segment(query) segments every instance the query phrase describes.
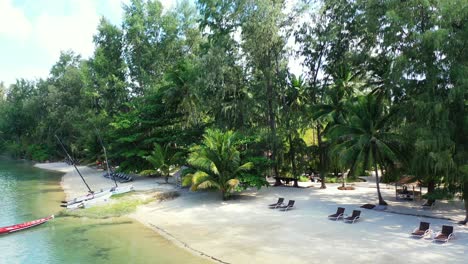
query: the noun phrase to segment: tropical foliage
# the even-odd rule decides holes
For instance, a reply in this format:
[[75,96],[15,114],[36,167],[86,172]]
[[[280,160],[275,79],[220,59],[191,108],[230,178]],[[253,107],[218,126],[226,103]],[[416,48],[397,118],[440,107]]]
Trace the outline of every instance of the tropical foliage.
[[229,131],[224,133],[219,130],[207,130],[200,145],[192,148],[188,161],[190,165],[194,167],[197,171],[184,177],[183,185],[187,186],[191,186],[191,190],[195,191],[199,189],[206,189],[211,188],[219,190],[221,192],[223,199],[227,199],[240,183],[239,177],[241,173],[250,170],[253,166],[253,162],[247,162],[242,164],[241,156],[236,144],[236,133]]
[[[194,188],[218,186],[226,193],[251,186],[260,187],[265,184],[264,176],[299,177],[306,172],[320,173],[323,189],[330,174],[363,174],[369,169],[384,182],[404,174],[416,177],[428,188],[430,200],[440,197],[440,192],[465,199],[468,221],[468,53],[466,47],[468,32],[468,10],[465,0],[438,1],[316,0],[289,1],[277,0],[212,0],[182,1],[166,11],[159,0],[132,0],[123,6],[122,25],[115,25],[105,18],[101,19],[94,36],[95,52],[89,59],[65,50],[52,67],[47,78],[34,80],[20,79],[8,87],[0,81],[0,150],[16,157],[44,160],[61,158],[59,148],[54,138],[55,133],[64,141],[74,157],[85,162],[103,158],[94,127],[101,131],[111,162],[124,171],[140,172],[160,168],[160,162],[149,162],[148,155],[163,160],[154,146],[158,144],[162,153],[167,145],[185,154],[196,148],[211,155],[204,160],[229,162],[231,167],[217,171],[201,166],[197,175]],[[245,138],[238,143],[231,143],[230,154],[212,151],[205,139],[220,131],[235,131]],[[235,168],[247,162],[255,162],[255,167],[247,172],[237,173]],[[198,161],[194,153],[182,155],[182,163]],[[302,60],[302,65],[294,65],[294,59]],[[233,158],[239,150],[240,162]],[[378,193],[379,203],[385,203]]]
[[167,184],[169,179],[170,173],[174,171],[176,165],[179,165],[181,161],[182,152],[179,152],[168,144],[163,147],[157,143],[155,143],[154,148],[150,155],[144,157],[153,167],[153,169],[143,171],[139,174],[145,175],[162,174],[165,178]]

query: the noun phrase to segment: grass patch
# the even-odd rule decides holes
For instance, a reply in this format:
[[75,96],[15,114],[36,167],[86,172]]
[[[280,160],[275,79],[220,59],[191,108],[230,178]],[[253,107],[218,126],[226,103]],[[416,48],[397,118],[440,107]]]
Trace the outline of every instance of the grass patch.
[[97,206],[89,208],[76,210],[64,210],[60,212],[57,216],[62,217],[85,217],[98,219],[102,219],[122,216],[134,212],[138,206],[149,203],[156,200],[155,198],[138,199],[131,197],[127,197],[126,198],[124,194],[122,197],[116,197],[113,202],[101,206]]

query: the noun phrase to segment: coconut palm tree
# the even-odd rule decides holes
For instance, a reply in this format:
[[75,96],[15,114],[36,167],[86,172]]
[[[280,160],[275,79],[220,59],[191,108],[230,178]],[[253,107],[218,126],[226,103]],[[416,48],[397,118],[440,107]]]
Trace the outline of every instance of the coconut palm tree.
[[163,148],[159,143],[154,143],[154,148],[150,156],[143,156],[147,161],[151,163],[154,169],[142,171],[141,174],[144,175],[148,175],[153,174],[159,172],[165,177],[165,182],[168,183],[168,180],[173,167],[172,166],[177,164],[183,152],[179,152],[171,148],[170,144],[166,144]]
[[254,167],[252,162],[241,164],[240,152],[236,149],[235,138],[236,136],[234,132],[230,131],[224,133],[219,130],[207,130],[203,136],[202,144],[193,148],[188,160],[189,164],[197,170],[195,173],[186,175],[183,181],[184,186],[191,186],[191,190],[195,191],[199,189],[214,188],[220,190],[224,200],[228,199],[231,194],[239,183],[237,178],[242,171],[246,171]]
[[392,133],[389,129],[390,120],[393,115],[383,103],[381,97],[377,97],[372,94],[365,96],[357,97],[355,101],[351,103],[348,109],[350,114],[345,118],[343,123],[334,125],[329,131],[329,135],[334,143],[333,149],[337,152],[342,163],[348,165],[355,172],[360,165],[364,169],[370,169],[373,167],[375,171],[379,205],[385,205],[387,204],[382,197],[379,182],[379,167],[388,162],[395,162],[397,159],[398,148],[403,139],[398,134]]

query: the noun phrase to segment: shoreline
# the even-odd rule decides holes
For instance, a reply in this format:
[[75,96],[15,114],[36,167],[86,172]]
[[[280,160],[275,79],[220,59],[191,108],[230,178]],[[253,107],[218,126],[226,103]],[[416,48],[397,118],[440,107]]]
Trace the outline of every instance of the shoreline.
[[[62,173],[60,181],[60,186],[65,194],[66,200],[69,200],[84,194],[88,192],[75,169],[70,165],[60,162],[52,162],[50,163],[35,163],[33,166],[37,168]],[[151,230],[181,249],[186,251],[195,256],[219,263],[228,263],[202,252],[192,248],[187,244],[179,240],[169,233],[160,227],[147,223],[144,218],[139,217],[133,213],[123,215],[123,217],[127,217],[137,221],[140,224]],[[104,172],[87,166],[78,166],[87,182],[99,187],[96,189],[102,189],[108,187],[112,187],[113,182],[107,178],[101,177]],[[136,188],[134,182],[124,183],[119,184],[119,186],[134,185],[136,191],[144,192],[145,191],[152,191],[155,193],[161,193],[173,190],[175,188],[166,188],[170,185],[163,185],[155,184],[155,179],[149,179],[145,181],[139,181]],[[144,205],[139,205],[139,207],[146,206]]]
[[[422,221],[428,221],[426,217],[449,217],[456,221],[464,216],[462,203],[457,201],[443,201],[433,210],[422,210],[418,202],[394,201],[394,192],[392,188],[382,190],[382,194],[389,204],[388,212],[363,209],[358,207],[363,204],[376,201],[376,192],[371,183],[357,183],[355,191],[340,191],[335,188],[341,184],[328,184],[328,189],[318,189],[319,183],[310,188],[272,187],[245,191],[235,199],[223,202],[217,193],[209,192],[191,192],[179,190],[180,196],[175,199],[141,205],[128,216],[144,225],[177,246],[195,255],[220,263],[278,263],[282,262],[295,263],[332,263],[373,261],[375,263],[393,263],[397,262],[422,263],[418,257],[423,252],[428,262],[436,261],[443,262],[449,254],[454,263],[465,263],[468,257],[463,254],[468,244],[468,229],[458,226],[454,222],[441,219],[429,219],[433,231],[440,231],[441,225],[455,225],[456,238],[444,245],[438,245],[430,241],[410,239],[408,234]],[[61,185],[68,197],[82,191],[87,191],[73,167],[67,170],[53,164],[35,164],[36,167],[66,172],[62,177]],[[350,225],[341,222],[329,221],[326,216],[335,212],[337,206],[345,207],[347,215],[356,209],[362,210],[362,218],[358,223]],[[168,184],[157,184],[155,179],[137,179],[133,184],[138,189],[159,191],[176,190]],[[100,172],[87,167],[79,167],[91,185],[100,188],[109,184]],[[287,212],[268,209],[266,205],[275,202],[279,196],[296,200],[296,208]],[[409,212],[426,216],[404,215]],[[80,181],[75,185],[71,183],[73,179]],[[406,255],[401,253],[402,249],[409,251]]]

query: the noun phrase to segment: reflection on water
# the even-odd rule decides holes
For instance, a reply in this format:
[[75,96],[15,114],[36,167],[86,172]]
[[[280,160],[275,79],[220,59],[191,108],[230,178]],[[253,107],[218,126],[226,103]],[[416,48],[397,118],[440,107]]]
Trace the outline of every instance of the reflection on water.
[[[59,217],[51,221],[35,228],[12,234],[0,236],[0,264],[26,263],[30,264],[41,263],[182,263],[209,263],[209,261],[193,255],[186,251],[177,247],[151,230],[129,218],[93,219],[88,219],[69,217]],[[0,160],[0,226],[5,226],[44,217],[51,214],[55,214],[61,210],[60,203],[65,197],[59,185],[61,174],[34,168],[27,162]]]

